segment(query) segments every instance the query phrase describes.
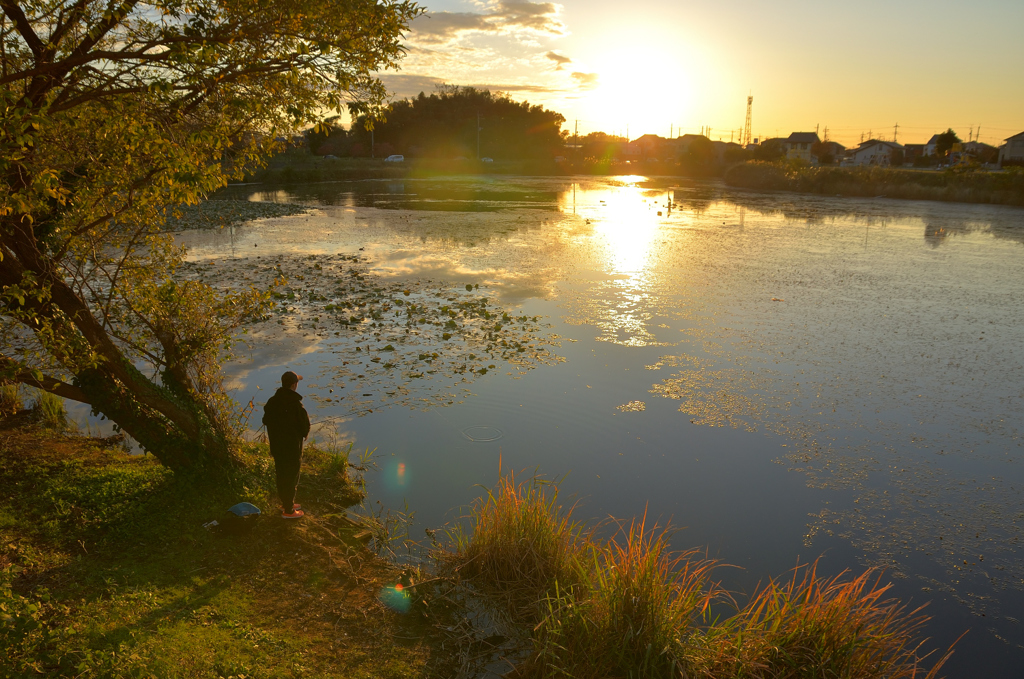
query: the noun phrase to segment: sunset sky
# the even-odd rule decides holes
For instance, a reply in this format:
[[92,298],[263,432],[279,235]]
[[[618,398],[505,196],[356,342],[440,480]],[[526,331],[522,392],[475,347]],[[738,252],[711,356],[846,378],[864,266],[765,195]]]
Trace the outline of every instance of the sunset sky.
[[390,89],[400,98],[433,91],[439,82],[499,90],[561,112],[570,131],[578,119],[580,135],[599,130],[637,137],[645,133],[696,132],[710,125],[712,138],[727,140],[743,127],[747,93],[754,95],[754,136],[785,136],[792,132],[829,128],[829,138],[850,146],[863,134],[891,140],[897,123],[900,143],[920,143],[951,125],[964,140],[980,124],[980,140],[995,144],[1024,128],[1024,0],[978,0],[968,3],[947,0],[775,1],[565,0],[561,2],[426,0],[427,14],[415,20],[407,37],[408,54],[400,72],[383,75]]

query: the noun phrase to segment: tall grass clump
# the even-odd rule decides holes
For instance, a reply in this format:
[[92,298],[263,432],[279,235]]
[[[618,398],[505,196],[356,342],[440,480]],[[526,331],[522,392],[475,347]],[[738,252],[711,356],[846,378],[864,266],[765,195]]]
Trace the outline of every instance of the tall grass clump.
[[23,403],[20,390],[20,385],[16,383],[0,384],[0,416],[8,415],[15,413],[23,408]]
[[[771,581],[740,606],[710,578],[715,564],[695,551],[671,552],[668,529],[648,526],[646,517],[623,526],[608,540],[599,540],[594,531],[571,519],[572,510],[558,504],[557,486],[533,479],[517,485],[510,473],[471,507],[469,527],[451,529],[452,546],[439,554],[440,562],[488,592],[496,592],[515,605],[509,608],[515,618],[532,629],[532,654],[517,667],[513,676],[597,679],[604,677],[667,677],[780,679],[801,677],[848,679],[933,679],[953,651],[949,650],[926,668],[920,636],[928,617],[887,597],[890,587],[874,569],[852,579],[846,572],[830,579],[818,576],[816,564],[795,569],[789,581]],[[712,603],[718,600],[729,601],[737,610],[730,618],[711,618]]]
[[559,504],[557,486],[535,477],[524,483],[517,484],[512,472],[500,477],[497,487],[475,502],[470,509],[471,532],[459,526],[449,532],[452,542],[451,553],[441,553],[442,564],[484,588],[500,595],[523,615],[533,618],[540,614],[540,602],[557,587],[572,590],[581,580],[580,567],[589,536],[580,523],[572,520],[572,507],[564,508]]
[[695,551],[672,553],[667,545],[668,531],[657,527],[647,530],[646,516],[640,522],[634,522],[609,541],[590,543],[588,578],[583,585],[573,590],[558,590],[547,598],[547,615],[534,629],[534,654],[522,669],[530,676],[570,676],[582,679],[605,677],[677,677],[686,672],[686,640],[694,625],[701,622],[718,590],[708,579],[714,563],[698,557]]
[[919,637],[928,618],[920,608],[908,612],[905,606],[886,596],[892,584],[882,584],[882,573],[872,568],[852,580],[846,572],[831,578],[820,577],[813,565],[796,568],[788,582],[771,581],[732,617],[695,635],[691,641],[691,675],[701,677],[753,677],[768,679],[788,677],[829,677],[859,679],[895,679],[912,678],[933,679],[952,652],[951,648],[929,669],[924,664],[930,654],[919,655],[924,641]]
[[44,428],[62,431],[68,428],[67,413],[63,398],[46,391],[39,391],[33,403],[32,409],[41,424]]

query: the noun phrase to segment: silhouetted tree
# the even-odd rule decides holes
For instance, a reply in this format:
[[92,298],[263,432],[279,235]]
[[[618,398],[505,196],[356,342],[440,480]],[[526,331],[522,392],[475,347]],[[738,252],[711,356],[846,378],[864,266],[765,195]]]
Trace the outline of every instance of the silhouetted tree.
[[[504,94],[467,87],[443,85],[430,97],[421,92],[415,99],[395,101],[383,120],[371,121],[376,145],[389,144],[397,153],[450,158],[457,157],[476,158],[479,121],[479,156],[501,159],[527,159],[550,158],[560,154],[565,140],[560,126],[566,121],[561,114],[527,102],[516,102]],[[370,144],[366,113],[358,113],[348,135],[367,149]]]
[[346,131],[339,123],[339,116],[332,116],[317,126],[306,131],[307,146],[314,155],[326,155],[330,154],[341,155],[348,137]]
[[961,140],[953,130],[950,127],[947,131],[938,135],[936,141],[936,154],[940,157],[945,157],[952,148],[955,143],[960,143]]
[[772,162],[779,160],[785,156],[785,150],[782,143],[782,139],[768,139],[759,144],[753,153],[754,159]]

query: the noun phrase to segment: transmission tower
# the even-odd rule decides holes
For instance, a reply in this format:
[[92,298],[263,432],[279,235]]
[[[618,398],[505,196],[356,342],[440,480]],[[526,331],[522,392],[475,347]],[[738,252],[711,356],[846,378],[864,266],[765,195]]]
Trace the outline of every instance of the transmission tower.
[[748,95],[747,101],[745,125],[741,139],[741,142],[744,147],[748,146],[751,142],[752,128],[752,107],[753,97]]

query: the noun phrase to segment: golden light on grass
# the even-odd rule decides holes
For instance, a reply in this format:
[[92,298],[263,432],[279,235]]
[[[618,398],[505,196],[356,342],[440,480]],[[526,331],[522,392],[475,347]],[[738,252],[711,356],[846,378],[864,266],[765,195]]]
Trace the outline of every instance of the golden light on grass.
[[646,517],[621,526],[612,539],[599,540],[594,531],[571,519],[572,508],[564,508],[557,502],[557,486],[533,479],[517,484],[511,473],[501,475],[497,487],[471,507],[469,525],[450,532],[454,544],[438,553],[441,563],[479,586],[482,591],[500,594],[520,620],[533,628],[533,652],[511,676],[528,677],[699,677],[706,679],[742,676],[763,679],[804,676],[856,679],[909,678],[933,679],[951,654],[922,653],[921,634],[928,619],[919,608],[911,611],[887,595],[890,588],[879,571],[869,570],[856,578],[846,573],[830,578],[818,576],[816,563],[795,569],[788,580],[771,581],[725,620],[709,613],[714,600],[733,601],[711,578],[715,564],[696,551],[672,552],[667,528],[649,525]]

